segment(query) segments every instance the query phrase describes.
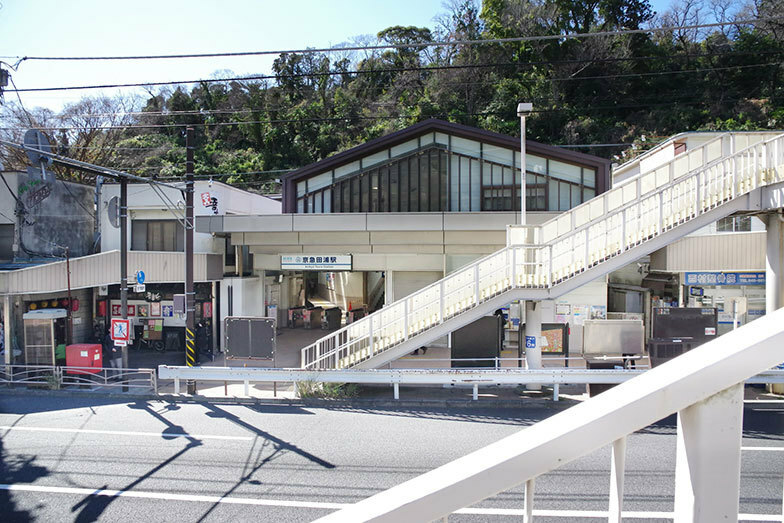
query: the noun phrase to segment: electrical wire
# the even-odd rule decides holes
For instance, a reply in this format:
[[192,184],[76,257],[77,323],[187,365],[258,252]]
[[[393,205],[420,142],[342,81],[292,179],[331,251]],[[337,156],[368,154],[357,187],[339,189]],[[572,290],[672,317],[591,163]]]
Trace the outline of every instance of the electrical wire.
[[784,15],[773,17],[677,26],[668,26],[640,29],[629,29],[583,33],[568,33],[564,34],[469,40],[417,42],[401,44],[385,44],[371,45],[265,51],[226,52],[159,55],[111,56],[81,56],[77,57],[37,56],[3,56],[2,58],[18,59],[17,65],[25,61],[88,61],[111,60],[144,60],[256,56],[290,54],[312,54],[353,51],[364,51],[394,49],[401,49],[479,45],[528,42],[587,38],[688,30],[695,29],[703,29],[733,25],[751,25],[784,19]]

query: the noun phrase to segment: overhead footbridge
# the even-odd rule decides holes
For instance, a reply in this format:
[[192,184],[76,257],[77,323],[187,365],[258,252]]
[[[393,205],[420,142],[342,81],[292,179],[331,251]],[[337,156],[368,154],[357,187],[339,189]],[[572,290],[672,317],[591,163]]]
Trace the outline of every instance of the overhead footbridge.
[[463,267],[440,280],[357,321],[302,349],[302,367],[310,369],[374,368],[379,367],[466,325],[514,300],[553,300],[583,285],[655,251],[719,219],[740,212],[763,212],[784,207],[784,134],[764,134],[724,133],[690,150],[661,161],[642,161],[637,172],[610,190],[540,225],[507,227],[507,247]]

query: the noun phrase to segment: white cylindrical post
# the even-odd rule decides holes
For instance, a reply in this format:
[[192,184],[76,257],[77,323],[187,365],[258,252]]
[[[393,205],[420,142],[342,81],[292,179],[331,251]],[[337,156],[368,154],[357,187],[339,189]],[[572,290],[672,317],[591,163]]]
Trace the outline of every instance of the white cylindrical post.
[[473,391],[472,398],[474,401],[478,400],[478,386],[479,385],[475,384],[473,386]]
[[[530,301],[525,303],[525,317],[526,321],[525,326],[525,343],[526,365],[527,369],[538,369],[542,368],[541,346],[541,303]],[[541,390],[541,384],[526,384],[527,390]]]
[[526,480],[524,493],[525,499],[524,501],[525,505],[524,523],[533,523],[533,513],[534,491],[535,480],[533,479]]
[[768,216],[766,243],[766,284],[765,288],[766,296],[766,313],[772,312],[784,306],[784,300],[782,297],[782,224],[777,213],[773,213]]
[[244,394],[247,398],[248,397],[250,396],[249,389],[249,382],[248,380],[244,380]]
[[613,442],[611,458],[611,470],[610,495],[608,523],[621,523],[622,519],[622,513],[625,467],[626,436]]
[[394,398],[395,400],[399,400],[399,383],[395,383],[393,384]]

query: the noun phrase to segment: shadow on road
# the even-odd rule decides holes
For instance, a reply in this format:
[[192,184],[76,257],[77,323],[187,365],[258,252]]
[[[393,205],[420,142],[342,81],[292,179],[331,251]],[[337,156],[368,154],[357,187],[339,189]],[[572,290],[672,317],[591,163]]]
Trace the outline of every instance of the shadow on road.
[[[33,483],[38,479],[48,476],[50,472],[44,467],[34,464],[36,456],[22,456],[9,458],[6,454],[2,438],[0,438],[0,485],[12,485],[20,483],[29,484]],[[0,518],[5,522],[30,521],[35,519],[29,510],[19,509],[14,501],[12,493],[8,488],[0,488]]]

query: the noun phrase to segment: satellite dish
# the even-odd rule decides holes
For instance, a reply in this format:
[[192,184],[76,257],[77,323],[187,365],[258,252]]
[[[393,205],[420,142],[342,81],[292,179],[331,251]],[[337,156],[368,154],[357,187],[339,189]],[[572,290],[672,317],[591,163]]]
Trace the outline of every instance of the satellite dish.
[[[26,147],[36,149],[48,153],[53,153],[52,147],[48,139],[40,130],[30,129],[25,134],[23,142]],[[42,163],[49,166],[52,162],[51,158],[38,152],[27,149],[26,152],[28,157],[33,165],[38,165]]]
[[110,224],[115,228],[120,228],[119,217],[119,196],[114,196],[109,200],[108,205],[107,212]]

